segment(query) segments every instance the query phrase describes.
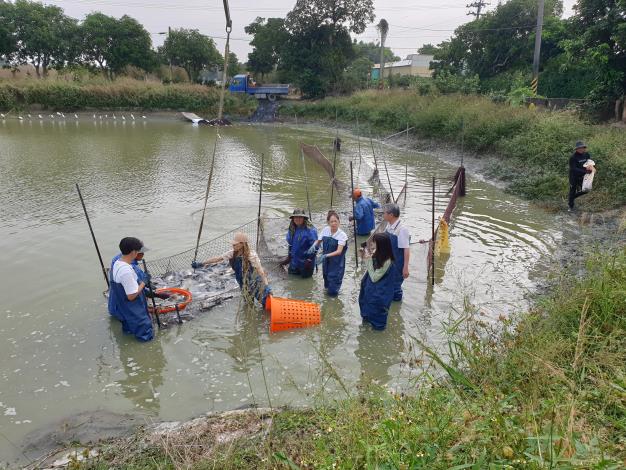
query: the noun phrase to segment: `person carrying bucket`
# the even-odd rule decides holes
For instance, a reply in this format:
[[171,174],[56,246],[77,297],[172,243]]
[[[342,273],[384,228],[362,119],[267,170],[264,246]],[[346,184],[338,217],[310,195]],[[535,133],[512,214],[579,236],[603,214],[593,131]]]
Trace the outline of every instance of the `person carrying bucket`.
[[256,252],[250,248],[249,240],[246,234],[238,232],[234,234],[232,242],[232,249],[220,256],[214,257],[202,262],[192,262],[192,268],[196,269],[223,262],[228,262],[235,273],[235,277],[239,286],[247,295],[246,300],[253,301],[257,299],[264,308],[266,300],[271,291],[267,276]]
[[362,250],[366,272],[361,281],[359,300],[360,313],[364,322],[369,322],[375,330],[384,330],[387,323],[388,312],[393,299],[395,278],[394,269],[394,251],[389,233],[377,233],[373,237],[374,250],[372,254],[367,254]]
[[[352,195],[352,198],[355,202],[354,213],[354,220],[356,220],[356,233],[360,236],[368,236],[375,227],[375,223],[374,208],[380,208],[379,204],[371,199],[362,195],[362,191],[358,188],[355,188]],[[352,216],[348,219],[352,222],[353,218]]]
[[593,168],[584,166],[591,158],[585,143],[581,141],[577,141],[575,145],[575,149],[569,160],[569,182],[568,205],[568,210],[571,211],[574,209],[574,203],[575,199],[586,194],[589,192],[582,189],[583,181],[584,178],[587,173],[593,173]]
[[321,243],[323,254],[317,258],[316,264],[322,264],[324,285],[328,295],[332,297],[336,297],[341,287],[342,282],[345,270],[345,262],[348,236],[340,227],[340,218],[336,211],[330,210],[327,215],[327,221],[328,225],[322,230],[317,240],[306,253],[309,255],[315,254]]
[[289,254],[286,261],[289,265],[288,272],[305,278],[311,277],[313,273],[315,265],[315,253],[309,254],[308,252],[311,247],[318,239],[317,231],[308,218],[304,209],[295,209],[290,217],[291,220],[286,237],[286,240],[289,246]]
[[394,277],[393,288],[393,301],[401,301],[403,296],[402,287],[403,280],[409,277],[410,243],[410,235],[407,227],[405,227],[400,219],[400,207],[396,204],[387,204],[383,206],[383,218],[387,223],[386,232],[389,236],[391,243],[395,260],[393,270]]
[[143,244],[139,239],[132,237],[124,237],[119,244],[121,256],[113,262],[109,275],[110,284],[109,297],[109,312],[121,321],[124,333],[133,334],[139,341],[149,341],[153,339],[153,329],[152,320],[148,312],[146,298],[143,291],[146,286],[145,282],[138,279],[138,275],[132,266],[132,262],[137,259],[138,254],[146,251]]

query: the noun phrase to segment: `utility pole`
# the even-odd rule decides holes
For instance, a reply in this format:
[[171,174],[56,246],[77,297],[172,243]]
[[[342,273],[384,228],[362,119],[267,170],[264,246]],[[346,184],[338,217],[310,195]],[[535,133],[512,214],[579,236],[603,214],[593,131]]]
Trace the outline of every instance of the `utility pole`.
[[486,6],[490,4],[488,3],[487,3],[482,0],[477,0],[472,3],[466,5],[467,8],[474,8],[477,10],[475,11],[470,11],[466,14],[472,17],[473,15],[477,21],[480,17],[482,9]]
[[532,89],[534,94],[537,95],[538,85],[538,80],[540,57],[541,42],[543,21],[544,11],[544,0],[538,0],[538,9],[536,31],[535,43],[534,47],[533,70],[533,76],[531,84]]

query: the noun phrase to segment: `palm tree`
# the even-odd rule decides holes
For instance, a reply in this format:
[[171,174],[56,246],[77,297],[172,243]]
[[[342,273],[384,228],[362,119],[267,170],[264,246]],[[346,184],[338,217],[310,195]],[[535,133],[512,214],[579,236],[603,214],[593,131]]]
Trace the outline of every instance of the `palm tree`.
[[379,88],[382,89],[384,88],[384,48],[385,43],[389,30],[389,24],[385,19],[381,19],[377,26],[377,30],[379,31],[381,40],[380,45],[380,63],[379,84]]

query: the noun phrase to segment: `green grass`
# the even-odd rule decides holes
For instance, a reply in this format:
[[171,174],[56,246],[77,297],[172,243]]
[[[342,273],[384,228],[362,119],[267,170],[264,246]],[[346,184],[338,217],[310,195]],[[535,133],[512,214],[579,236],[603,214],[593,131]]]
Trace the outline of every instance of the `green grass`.
[[[112,82],[96,80],[84,82],[74,82],[50,79],[44,80],[0,81],[0,110],[7,111],[14,109],[23,110],[38,108],[70,111],[88,109],[117,110],[167,110],[205,112],[209,115],[216,115],[219,103],[219,89],[200,85],[186,84],[174,84],[166,85],[156,82],[148,82],[129,79],[122,79]],[[256,108],[256,101],[243,97],[226,94],[225,109],[227,114],[246,115]]]
[[84,468],[153,468],[238,469],[242,468],[403,469],[617,469],[626,466],[626,252],[622,246],[613,252],[590,256],[586,264],[587,275],[582,279],[562,274],[553,293],[537,302],[533,309],[514,320],[502,319],[497,329],[482,324],[470,305],[464,317],[448,327],[449,351],[444,360],[433,352],[427,352],[431,359],[445,363],[437,379],[423,375],[410,396],[394,395],[382,389],[360,390],[353,398],[308,410],[286,410],[275,412],[269,433],[243,438],[214,448],[207,458],[200,449],[196,460],[180,460],[179,455],[166,445],[132,445],[115,443],[104,450],[100,461],[89,464]]
[[618,207],[626,204],[626,134],[624,130],[585,123],[572,112],[545,112],[495,103],[485,97],[460,95],[422,96],[413,91],[392,90],[384,92],[362,92],[346,97],[307,102],[291,102],[283,106],[282,115],[334,121],[336,111],[340,123],[350,122],[354,127],[358,116],[362,130],[372,127],[376,132],[389,134],[406,129],[407,124],[415,128],[416,136],[447,144],[460,145],[464,133],[464,148],[479,155],[490,154],[497,157],[489,172],[491,176],[507,180],[511,191],[549,206],[564,207],[568,188],[567,173],[567,162],[576,140],[585,140],[599,169],[594,191],[580,201],[581,207],[592,210]]

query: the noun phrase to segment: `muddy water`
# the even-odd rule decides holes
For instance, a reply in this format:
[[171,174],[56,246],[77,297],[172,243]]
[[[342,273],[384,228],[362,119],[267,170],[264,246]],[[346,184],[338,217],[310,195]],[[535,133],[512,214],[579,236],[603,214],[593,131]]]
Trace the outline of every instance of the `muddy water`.
[[[103,296],[104,282],[73,185],[81,184],[100,246],[107,261],[117,252],[116,246],[121,236],[133,235],[144,239],[153,258],[175,254],[194,245],[215,131],[178,122],[99,122],[83,116],[78,122],[0,122],[0,314],[0,463],[35,457],[37,450],[27,446],[32,435],[68,416],[94,411],[131,414],[140,421],[184,419],[204,412],[250,405],[303,405],[316,400],[339,397],[372,379],[393,387],[408,387],[418,371],[402,365],[415,337],[437,345],[444,324],[456,315],[464,299],[478,307],[488,321],[522,306],[534,285],[530,273],[543,255],[552,252],[563,234],[552,217],[470,175],[468,196],[459,203],[452,228],[450,258],[439,261],[434,290],[426,284],[425,245],[412,245],[411,277],[405,284],[405,302],[393,305],[387,331],[380,333],[361,326],[357,303],[360,272],[355,271],[353,246],[348,253],[348,266],[340,298],[325,299],[320,272],[313,280],[296,280],[273,276],[276,293],[322,303],[323,319],[321,327],[269,335],[267,317],[258,311],[241,309],[236,299],[181,326],[173,325],[147,345],[123,335],[119,324],[109,318]],[[261,153],[266,154],[265,210],[274,215],[285,215],[295,206],[307,206],[297,142],[318,143],[329,156],[333,133],[320,128],[241,125],[221,130],[204,240],[256,218]],[[423,155],[374,144],[378,162],[385,158],[394,192],[402,186],[408,164],[408,192],[404,217],[414,241],[428,238],[430,231],[430,177],[437,175],[437,191],[444,194],[454,168]],[[339,178],[349,182],[349,160],[354,159],[359,185],[366,191],[374,160],[369,142],[361,141],[362,160],[360,173],[356,138],[343,134],[343,151],[337,162]],[[307,162],[313,212],[321,213],[329,207],[328,177],[313,162]],[[446,202],[441,196],[436,207],[442,212]],[[332,378],[335,372],[342,378],[342,385]]]

